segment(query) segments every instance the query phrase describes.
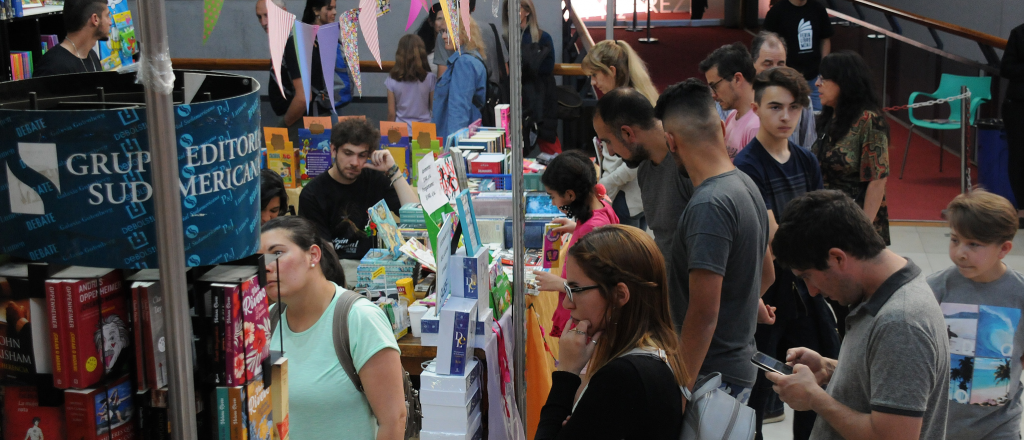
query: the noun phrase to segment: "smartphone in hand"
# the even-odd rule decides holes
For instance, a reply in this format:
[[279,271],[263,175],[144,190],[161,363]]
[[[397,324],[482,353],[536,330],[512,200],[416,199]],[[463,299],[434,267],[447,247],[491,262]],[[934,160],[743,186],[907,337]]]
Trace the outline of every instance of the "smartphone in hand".
[[789,375],[793,373],[793,369],[784,363],[761,352],[756,352],[754,356],[751,358],[751,362],[761,369],[767,371],[773,372],[784,375]]

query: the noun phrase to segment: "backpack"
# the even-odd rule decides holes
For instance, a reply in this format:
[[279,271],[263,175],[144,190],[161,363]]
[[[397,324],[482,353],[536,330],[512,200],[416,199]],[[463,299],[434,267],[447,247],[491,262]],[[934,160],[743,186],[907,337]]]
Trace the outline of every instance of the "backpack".
[[[694,385],[695,392],[691,393],[685,386],[680,386],[681,391],[688,404],[683,415],[683,424],[679,440],[752,440],[755,434],[755,414],[753,409],[718,388],[721,384],[721,373],[715,372],[704,377]],[[623,355],[641,355],[656,356],[668,363],[665,358],[654,352],[636,348]]]
[[[337,302],[334,314],[333,339],[335,350],[342,368],[355,386],[361,393],[365,393],[360,379],[356,371],[351,354],[348,336],[347,317],[356,300],[365,299],[357,293],[349,290],[344,290]],[[409,373],[403,368],[403,385],[407,410],[407,416],[405,434],[405,440],[418,436],[420,430],[422,418],[422,411],[419,400],[418,391],[413,388]],[[282,308],[278,313],[270,313],[271,327],[272,336],[279,323],[281,314],[285,311],[284,303],[279,303]]]

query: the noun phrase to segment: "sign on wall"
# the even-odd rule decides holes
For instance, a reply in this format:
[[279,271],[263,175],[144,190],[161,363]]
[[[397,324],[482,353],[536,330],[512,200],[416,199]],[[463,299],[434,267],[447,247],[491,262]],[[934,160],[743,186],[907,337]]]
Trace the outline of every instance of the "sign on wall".
[[[56,264],[120,268],[156,268],[157,263],[151,156],[149,152],[146,114],[141,109],[83,111],[0,111],[0,253]],[[239,97],[174,107],[186,265],[191,266],[216,264],[249,256],[257,250],[260,218],[259,181],[262,141],[258,92],[253,92]]]

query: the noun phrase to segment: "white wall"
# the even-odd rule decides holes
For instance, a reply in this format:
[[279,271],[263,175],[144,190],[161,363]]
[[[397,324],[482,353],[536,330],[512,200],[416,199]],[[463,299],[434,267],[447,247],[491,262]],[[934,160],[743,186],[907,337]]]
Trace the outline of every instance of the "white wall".
[[[165,5],[171,58],[212,58],[269,59],[268,39],[255,16],[255,0],[225,0],[218,23],[206,44],[202,43],[203,20],[203,2],[199,0],[166,0]],[[391,12],[378,19],[380,54],[382,60],[393,60],[398,41],[406,32],[405,27],[408,16],[409,0],[391,0]],[[554,41],[556,62],[561,62],[561,2],[554,0],[535,0],[541,27],[551,34]],[[386,90],[383,85],[386,75],[367,73],[362,76],[363,96],[386,96]],[[491,0],[479,0],[473,16],[484,31],[486,23],[495,22],[501,32],[501,19],[491,16]],[[300,18],[305,2],[301,0],[285,0],[289,12]],[[360,30],[360,59],[365,60],[374,60]],[[337,10],[342,11],[358,7],[358,0],[337,0]],[[261,72],[248,72],[264,85],[270,74]],[[421,9],[420,16],[407,33],[414,33],[427,14]],[[134,17],[138,16],[137,2],[130,0],[129,4]]]

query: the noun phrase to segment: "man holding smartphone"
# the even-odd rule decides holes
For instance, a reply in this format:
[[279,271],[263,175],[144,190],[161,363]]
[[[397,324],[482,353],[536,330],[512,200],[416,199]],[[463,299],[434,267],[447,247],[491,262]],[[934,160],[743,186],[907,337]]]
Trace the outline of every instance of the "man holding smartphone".
[[793,367],[793,374],[765,373],[782,399],[796,411],[814,410],[818,415],[810,439],[945,439],[950,372],[947,334],[942,312],[920,269],[911,261],[889,251],[857,204],[842,192],[821,190],[794,199],[787,205],[772,243],[772,248],[778,262],[793,269],[795,275],[805,281],[811,295],[821,294],[851,308],[847,321],[847,332],[837,360],[824,357],[812,350],[802,347],[789,350],[785,360]]

